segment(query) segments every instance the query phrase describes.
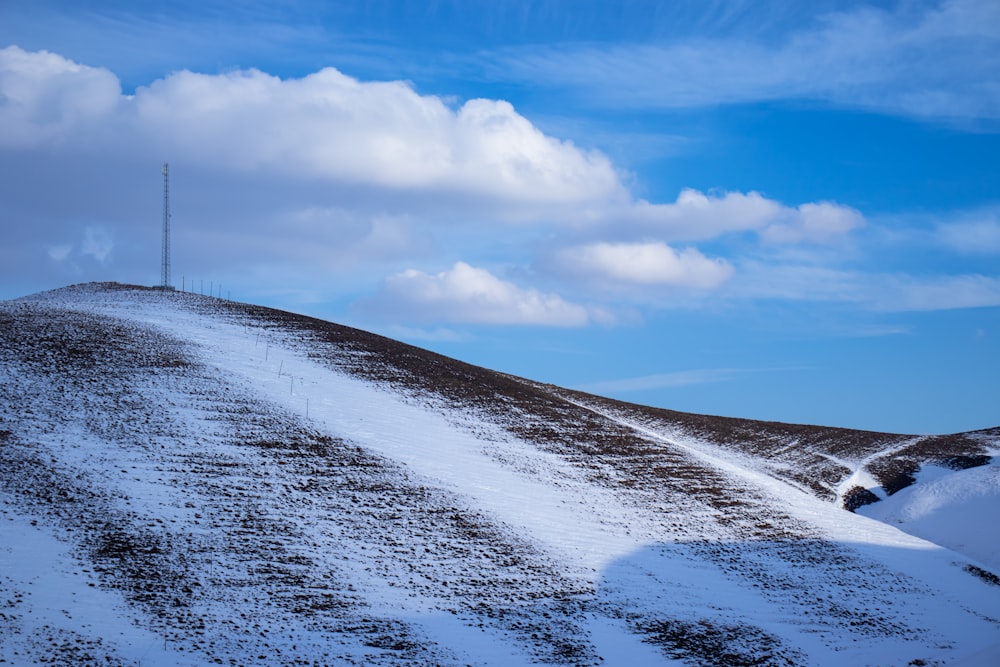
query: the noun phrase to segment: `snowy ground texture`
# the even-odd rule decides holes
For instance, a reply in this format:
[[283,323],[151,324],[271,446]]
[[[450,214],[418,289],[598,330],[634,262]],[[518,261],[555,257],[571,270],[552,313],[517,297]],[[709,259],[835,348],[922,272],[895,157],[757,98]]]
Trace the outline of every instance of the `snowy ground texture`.
[[201,296],[93,283],[0,303],[0,663],[98,665],[710,665],[1000,665],[1000,430],[925,438],[689,415],[616,402],[477,368],[371,334],[290,314]]

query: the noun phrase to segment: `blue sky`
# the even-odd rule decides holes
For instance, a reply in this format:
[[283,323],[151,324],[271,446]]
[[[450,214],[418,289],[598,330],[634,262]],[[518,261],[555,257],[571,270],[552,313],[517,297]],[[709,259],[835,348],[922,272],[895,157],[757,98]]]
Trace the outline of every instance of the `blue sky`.
[[160,280],[161,163],[171,163],[173,282],[370,329],[487,367],[638,402],[694,412],[902,432],[952,432],[1000,425],[1000,6],[992,0],[937,2],[405,2],[72,2],[11,0],[0,8],[0,299],[94,279],[154,284]]

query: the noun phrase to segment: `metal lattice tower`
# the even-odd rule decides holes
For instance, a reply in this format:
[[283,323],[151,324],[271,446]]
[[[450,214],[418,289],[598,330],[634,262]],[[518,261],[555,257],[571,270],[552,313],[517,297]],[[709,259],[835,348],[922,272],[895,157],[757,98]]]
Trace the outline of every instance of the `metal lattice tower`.
[[161,287],[164,289],[170,289],[170,221],[169,198],[169,167],[167,163],[163,163],[162,172],[164,181],[163,188],[163,229],[162,252]]

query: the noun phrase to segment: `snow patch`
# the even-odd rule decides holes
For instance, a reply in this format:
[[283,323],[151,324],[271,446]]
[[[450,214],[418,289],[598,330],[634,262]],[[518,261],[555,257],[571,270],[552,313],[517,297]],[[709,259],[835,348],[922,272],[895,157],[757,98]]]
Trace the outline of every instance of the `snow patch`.
[[973,559],[994,570],[1000,571],[1000,543],[994,530],[983,530],[984,517],[1000,517],[1000,465],[995,461],[989,465],[957,471],[939,466],[925,466],[917,475],[916,483],[879,502],[857,509],[858,513],[897,526],[909,533],[939,544]]

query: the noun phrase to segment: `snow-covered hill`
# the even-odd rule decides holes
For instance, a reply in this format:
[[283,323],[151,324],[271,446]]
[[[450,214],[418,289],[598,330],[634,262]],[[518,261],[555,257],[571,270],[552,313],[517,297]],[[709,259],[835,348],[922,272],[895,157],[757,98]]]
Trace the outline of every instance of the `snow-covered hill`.
[[142,665],[524,664],[595,665],[1000,665],[1000,658],[998,431],[925,438],[690,415],[612,401],[477,368],[361,331],[286,313],[199,296],[109,284],[90,284],[0,303],[0,661],[7,664]]

